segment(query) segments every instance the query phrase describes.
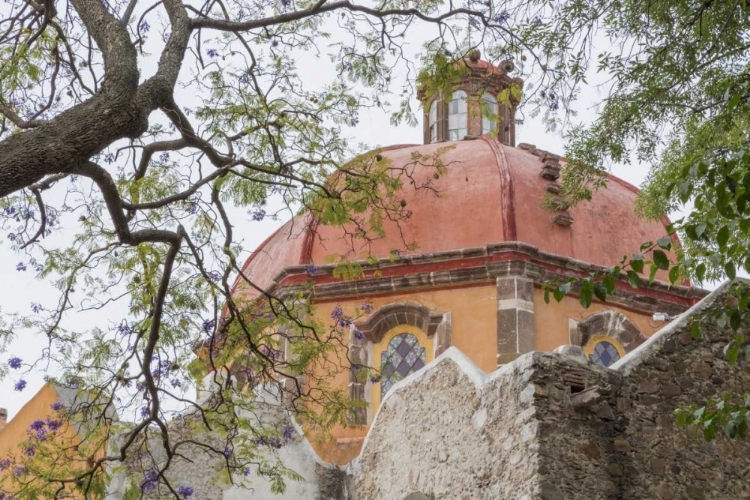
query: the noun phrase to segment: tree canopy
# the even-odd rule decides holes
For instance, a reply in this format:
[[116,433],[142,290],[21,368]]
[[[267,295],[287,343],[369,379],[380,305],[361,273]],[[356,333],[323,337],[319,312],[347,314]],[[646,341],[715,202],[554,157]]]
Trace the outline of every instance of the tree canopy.
[[[193,410],[198,416],[189,442],[226,461],[219,480],[236,481],[251,463],[274,480],[278,491],[294,474],[258,451],[288,434],[285,429],[262,428],[241,415],[253,406],[221,375],[223,366],[242,367],[250,384],[305,378],[319,384],[292,384],[289,406],[307,427],[325,429],[344,419],[350,404],[338,389],[326,386],[327,353],[341,344],[344,327],[355,313],[347,311],[330,330],[315,322],[304,293],[279,298],[258,287],[240,268],[246,251],[235,228],[280,213],[309,213],[322,223],[351,227],[352,254],[341,260],[367,258],[367,241],[383,233],[383,220],[399,221],[409,216],[395,194],[401,189],[430,188],[408,184],[409,168],[393,166],[375,151],[366,154],[346,136],[363,109],[380,108],[392,115],[393,123],[415,123],[420,110],[411,108],[416,82],[438,89],[461,69],[453,63],[478,46],[493,62],[511,58],[531,88],[546,89],[534,105],[548,113],[575,90],[565,73],[569,48],[550,28],[551,10],[541,5],[388,0],[373,2],[309,0],[187,2],[180,0],[10,0],[0,10],[0,208],[7,239],[20,256],[16,268],[53,284],[60,291],[57,305],[32,303],[32,315],[5,314],[0,343],[3,352],[29,335],[41,335],[48,345],[39,352],[7,352],[0,375],[13,378],[17,392],[26,389],[25,373],[41,369],[53,384],[85,395],[75,406],[54,408],[61,418],[33,424],[23,455],[1,458],[0,469],[9,472],[15,498],[42,498],[77,494],[100,498],[109,479],[105,471],[137,456],[145,473],[131,479],[133,496],[154,489],[180,499],[191,495],[190,487],[169,482],[170,459],[184,451],[187,439],[176,435],[168,423],[176,413]],[[54,450],[50,436],[61,431],[62,421],[100,424]],[[71,315],[91,310],[110,311],[110,321],[83,329],[68,326]],[[209,371],[220,388],[208,403],[199,407],[191,393]],[[300,60],[329,57],[335,69],[328,75],[301,72]],[[258,298],[245,303],[233,293],[235,283]],[[443,167],[438,156],[413,160],[440,171]],[[200,438],[209,430],[224,439],[222,445]],[[416,34],[425,42],[420,48],[406,44]]]

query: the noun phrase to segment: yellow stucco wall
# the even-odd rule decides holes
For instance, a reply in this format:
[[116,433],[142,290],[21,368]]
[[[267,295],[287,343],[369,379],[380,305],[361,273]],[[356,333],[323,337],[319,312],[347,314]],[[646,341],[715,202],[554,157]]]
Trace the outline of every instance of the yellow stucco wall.
[[535,351],[551,351],[562,345],[570,344],[569,327],[569,319],[583,321],[591,315],[604,311],[614,311],[624,315],[647,337],[652,335],[655,331],[665,324],[653,321],[650,314],[639,313],[607,304],[594,303],[587,309],[583,309],[579,302],[577,297],[566,297],[558,304],[553,298],[548,305],[544,301],[544,292],[540,289],[535,289],[534,300]]

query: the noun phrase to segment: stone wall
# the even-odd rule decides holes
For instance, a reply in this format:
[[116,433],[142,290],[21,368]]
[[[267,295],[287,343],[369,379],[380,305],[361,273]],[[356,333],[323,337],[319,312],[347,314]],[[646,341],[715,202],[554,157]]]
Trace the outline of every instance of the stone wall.
[[730,366],[722,353],[731,333],[710,322],[704,324],[703,337],[695,340],[690,333],[690,317],[717,306],[726,296],[726,284],[607,370],[586,360],[578,347],[564,347],[561,353],[529,353],[487,376],[454,348],[422,371],[393,387],[380,409],[361,454],[349,469],[347,500],[423,498],[436,499],[542,499],[546,500],[649,499],[750,499],[750,442],[719,437],[710,444],[692,430],[677,426],[673,410],[695,403],[703,404],[709,397],[727,393],[744,394],[750,390],[748,360]]
[[379,499],[402,499],[411,494],[420,493],[434,499],[472,500],[506,498],[508,492],[513,491],[513,499],[532,498],[537,456],[534,440],[536,432],[535,410],[532,405],[534,395],[523,391],[533,374],[533,357],[525,357],[496,371],[489,377],[480,371],[457,349],[451,348],[435,363],[393,387],[382,405],[359,458],[352,464],[347,498],[354,500]]

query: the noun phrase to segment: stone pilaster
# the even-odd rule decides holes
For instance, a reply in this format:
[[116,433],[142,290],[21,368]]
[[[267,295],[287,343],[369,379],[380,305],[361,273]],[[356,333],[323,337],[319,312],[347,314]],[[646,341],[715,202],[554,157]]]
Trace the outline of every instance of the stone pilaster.
[[349,354],[350,367],[349,376],[349,395],[350,401],[356,404],[351,410],[349,419],[350,425],[365,425],[367,422],[367,409],[366,386],[368,381],[367,370],[369,359],[367,346],[368,342],[361,333],[356,328],[352,328],[350,333]]
[[533,301],[534,289],[533,281],[522,277],[514,276],[497,278],[497,301],[498,305],[497,318],[497,361],[498,365],[506,363],[513,360],[521,354],[534,350],[534,305]]

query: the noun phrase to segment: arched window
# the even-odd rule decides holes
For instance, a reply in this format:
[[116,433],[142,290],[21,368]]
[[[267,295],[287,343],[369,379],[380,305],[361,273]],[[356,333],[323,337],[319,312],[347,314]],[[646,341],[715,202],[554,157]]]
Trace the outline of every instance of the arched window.
[[431,104],[429,111],[429,125],[430,143],[436,143],[438,139],[438,133],[437,112],[439,104],[438,99],[434,99]]
[[381,354],[381,397],[386,394],[392,385],[412,373],[417,371],[425,366],[426,362],[426,357],[425,348],[421,346],[417,337],[409,333],[401,333],[394,336],[389,342],[386,349]]
[[612,337],[601,335],[593,335],[584,347],[584,352],[591,361],[605,367],[608,367],[618,361],[625,354],[625,350],[619,341]]
[[492,131],[496,127],[498,115],[497,99],[491,93],[484,93],[482,97],[482,134],[486,134]]
[[467,134],[467,94],[463,91],[459,90],[453,92],[451,101],[449,104],[449,118],[448,122],[449,136],[449,140],[462,140]]

